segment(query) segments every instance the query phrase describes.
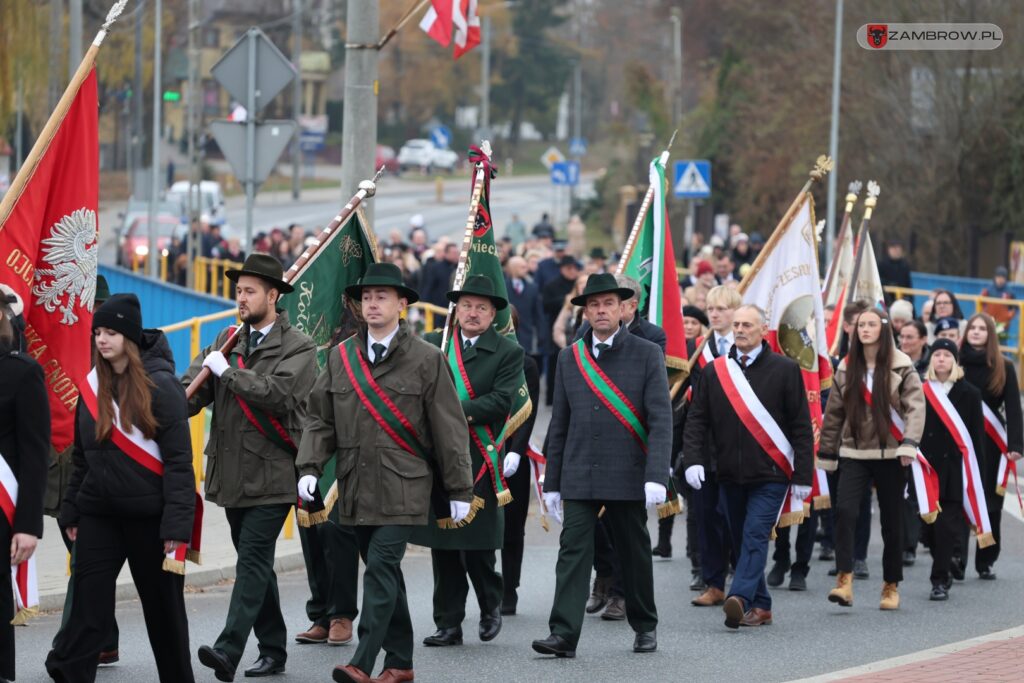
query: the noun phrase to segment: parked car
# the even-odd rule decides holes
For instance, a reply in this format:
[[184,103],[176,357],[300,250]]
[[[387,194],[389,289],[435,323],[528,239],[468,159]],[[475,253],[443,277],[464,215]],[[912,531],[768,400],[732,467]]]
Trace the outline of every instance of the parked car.
[[[215,181],[203,180],[198,185],[200,216],[201,220],[212,225],[223,225],[225,221],[225,199],[220,183]],[[171,202],[179,202],[184,210],[183,216],[187,223],[189,181],[178,181],[173,184],[166,194],[166,199]]]
[[453,172],[458,162],[458,155],[453,151],[436,147],[430,139],[410,139],[400,149],[397,161],[402,171],[412,168],[417,168],[430,172],[436,169],[443,169],[449,173]]
[[401,169],[395,151],[392,147],[385,145],[377,145],[376,150],[375,169],[379,169],[383,166],[386,174],[399,175]]
[[[150,251],[149,236],[149,216],[137,216],[127,227],[121,236],[118,254],[118,264],[129,268],[135,263],[140,263],[145,260]],[[163,213],[156,216],[156,244],[160,254],[166,256],[170,254],[174,246],[175,240],[179,240],[186,234],[186,228],[181,222],[178,216]]]

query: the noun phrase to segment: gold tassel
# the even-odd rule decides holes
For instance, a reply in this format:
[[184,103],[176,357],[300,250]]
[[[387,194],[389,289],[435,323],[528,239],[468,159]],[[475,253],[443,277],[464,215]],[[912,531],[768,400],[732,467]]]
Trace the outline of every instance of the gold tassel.
[[938,512],[934,511],[925,514],[921,514],[920,516],[923,522],[927,524],[932,524],[936,521]]
[[38,608],[32,607],[28,608],[23,608],[18,610],[14,617],[10,622],[11,625],[16,626],[26,625],[29,619],[39,616],[40,612]]
[[781,515],[777,524],[778,528],[783,528],[801,524],[805,517],[804,513],[802,512],[788,512]]
[[478,496],[474,496],[470,507],[470,511],[464,519],[454,525],[455,527],[460,528],[470,524],[475,518],[478,511],[485,508],[486,504],[486,500]]
[[454,524],[451,517],[439,519],[435,520],[440,529],[449,529],[454,528]]
[[327,495],[324,499],[324,505],[325,515],[329,516],[330,513],[333,509],[339,499],[338,482],[334,481]]
[[815,510],[823,510],[831,508],[831,500],[829,495],[823,495],[821,496],[814,497],[813,502],[813,506]]
[[188,548],[186,551],[186,560],[191,562],[197,565],[201,565],[202,563],[201,553],[199,551]]
[[1006,492],[1006,488],[1004,486],[998,485],[997,485],[995,490],[998,496],[1005,496]]
[[165,557],[162,564],[162,569],[168,572],[178,574],[184,576],[185,574],[185,566],[184,562]]
[[297,508],[296,511],[296,521],[298,526],[302,528],[309,528],[311,525],[309,517],[309,513],[305,509]]
[[657,505],[656,507],[659,519],[664,519],[681,513],[683,508],[680,496],[677,495],[676,499]]
[[513,496],[510,490],[506,489],[496,494],[498,506],[504,506],[513,501]]
[[773,526],[771,530],[770,537],[770,541],[775,541],[777,538],[777,527]]
[[545,532],[550,532],[550,525],[548,521],[546,516],[540,516],[540,523],[542,527]]
[[979,548],[983,548],[995,545],[996,543],[992,532],[986,532],[979,535],[976,534],[977,542]]

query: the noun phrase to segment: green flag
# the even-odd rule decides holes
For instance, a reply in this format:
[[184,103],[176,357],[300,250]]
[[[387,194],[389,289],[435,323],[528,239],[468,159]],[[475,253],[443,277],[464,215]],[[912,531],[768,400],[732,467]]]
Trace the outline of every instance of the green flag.
[[[320,369],[326,365],[328,350],[355,331],[355,319],[343,304],[343,292],[346,287],[357,282],[363,275],[368,265],[376,261],[375,245],[370,242],[370,234],[363,211],[357,209],[337,228],[291,281],[295,291],[283,298],[282,303],[292,325],[312,338],[317,348],[317,362]],[[295,515],[300,526],[307,527],[325,521],[337,498],[336,461],[333,456],[325,466],[318,482],[319,500],[309,503],[302,502]]]

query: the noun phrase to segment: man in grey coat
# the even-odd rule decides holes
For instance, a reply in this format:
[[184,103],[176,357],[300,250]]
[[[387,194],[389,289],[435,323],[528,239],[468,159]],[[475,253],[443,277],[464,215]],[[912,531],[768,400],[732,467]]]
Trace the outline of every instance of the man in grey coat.
[[672,439],[672,416],[664,357],[658,346],[629,333],[622,325],[622,300],[633,297],[633,290],[619,287],[610,273],[590,276],[586,288],[572,303],[583,307],[593,330],[559,353],[545,476],[545,505],[558,516],[560,507],[565,509],[556,574],[555,599],[549,619],[550,637],[532,642],[535,652],[573,658],[582,628],[594,550],[594,530],[601,508],[607,509],[613,541],[622,558],[628,621],[635,632],[634,652],[653,652],[657,647],[651,547],[645,508],[665,501]]

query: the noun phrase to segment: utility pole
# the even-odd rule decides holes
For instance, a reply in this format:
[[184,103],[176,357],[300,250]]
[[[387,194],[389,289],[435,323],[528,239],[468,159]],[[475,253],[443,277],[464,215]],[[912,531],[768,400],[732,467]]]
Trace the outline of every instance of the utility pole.
[[[197,13],[197,0],[188,0],[188,35],[187,40],[188,62],[188,93],[186,129],[187,133],[187,148],[189,168],[189,189],[187,203],[188,216],[187,263],[187,286],[192,289],[195,280],[194,265],[195,256],[199,252],[197,243],[199,236],[194,227],[199,217],[198,186],[200,181],[199,152],[197,140],[199,134],[197,117],[199,100],[198,83],[199,54],[196,32],[199,28]],[[248,253],[252,245],[246,244],[243,248]]]
[[161,183],[159,169],[161,136],[162,64],[161,56],[162,38],[162,0],[155,0],[154,11],[153,100],[152,154],[150,175],[149,226],[149,276],[158,280],[162,255],[159,248],[156,218]]
[[479,137],[483,139],[490,139],[490,105],[489,101],[490,83],[491,43],[492,22],[489,13],[484,13],[481,17],[481,83],[480,130]]
[[144,109],[143,90],[143,40],[144,0],[136,0],[134,35],[134,72],[133,95],[134,102],[130,136],[129,141],[130,148],[129,181],[133,196],[140,199],[144,196],[142,187],[136,185],[136,177],[143,167],[142,160],[143,116]]
[[16,96],[17,102],[15,140],[15,175],[20,169],[24,159],[23,148],[24,92],[23,78],[19,76],[17,84],[17,91]]
[[69,53],[68,57],[69,67],[69,74],[73,74],[76,70],[82,58],[82,0],[69,0]]
[[682,117],[683,111],[683,60],[682,37],[682,11],[678,8],[673,8],[670,17],[673,24],[673,45],[674,67],[673,100],[672,104],[673,110],[673,124],[678,125]]
[[[292,28],[293,40],[293,52],[292,59],[297,75],[293,83],[293,119],[298,123],[301,112],[302,86],[301,54],[302,38],[302,0],[293,0],[294,5],[293,10]],[[300,169],[302,158],[302,153],[300,147],[301,125],[298,125],[291,146],[292,174],[292,195],[294,200],[299,200],[301,192]]]
[[49,54],[48,105],[51,112],[55,109],[64,86],[64,79],[59,59],[62,40],[62,19],[63,9],[62,0],[50,0],[50,35]]
[[843,7],[843,0],[836,0],[835,35],[831,113],[830,144],[829,153],[834,165],[828,179],[827,212],[827,217],[825,241],[825,257],[824,262],[826,269],[831,262],[834,251],[838,169],[838,138],[839,130],[842,39]]
[[[348,198],[357,192],[359,181],[373,177],[377,136],[378,54],[377,49],[357,49],[362,44],[375,45],[379,39],[379,8],[377,0],[347,0],[347,24],[343,118],[343,131],[341,195]],[[366,212],[372,226],[373,203],[366,205]]]

